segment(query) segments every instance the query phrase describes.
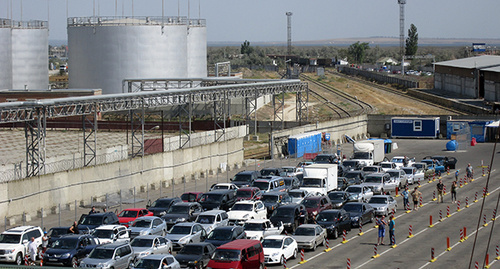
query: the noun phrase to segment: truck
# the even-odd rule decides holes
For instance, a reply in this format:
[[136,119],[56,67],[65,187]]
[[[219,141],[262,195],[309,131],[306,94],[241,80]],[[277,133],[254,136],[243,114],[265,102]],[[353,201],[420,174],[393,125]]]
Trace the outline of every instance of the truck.
[[353,155],[351,160],[359,161],[363,166],[370,166],[378,163],[383,161],[385,157],[384,144],[384,140],[363,140],[365,141],[360,141],[353,144]]
[[306,190],[309,193],[316,193],[319,195],[325,195],[329,192],[337,189],[337,178],[338,164],[312,164],[303,168],[303,181],[300,189]]

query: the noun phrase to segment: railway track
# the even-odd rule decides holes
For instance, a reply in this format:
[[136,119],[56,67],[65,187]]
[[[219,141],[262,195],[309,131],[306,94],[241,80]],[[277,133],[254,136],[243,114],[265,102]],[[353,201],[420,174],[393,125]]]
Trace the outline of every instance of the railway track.
[[313,90],[309,89],[310,92],[319,100],[323,101],[323,103],[337,114],[339,118],[351,117],[352,116],[367,113],[373,110],[373,107],[369,104],[358,99],[342,91],[338,90],[332,86],[315,80],[304,74],[300,74],[300,78],[310,83],[315,85],[332,94],[336,97],[335,100],[339,103],[348,104],[352,106],[356,107],[356,109],[349,110],[344,108],[336,103],[333,102],[319,93]]
[[424,100],[411,96],[409,96],[406,92],[389,87],[374,83],[372,83],[360,78],[336,72],[330,71],[332,70],[327,70],[328,73],[341,77],[372,87],[383,91],[387,92],[413,100],[429,105],[434,106],[449,112],[455,113],[459,115],[467,115],[467,113],[462,112],[462,111],[447,107],[428,101]]

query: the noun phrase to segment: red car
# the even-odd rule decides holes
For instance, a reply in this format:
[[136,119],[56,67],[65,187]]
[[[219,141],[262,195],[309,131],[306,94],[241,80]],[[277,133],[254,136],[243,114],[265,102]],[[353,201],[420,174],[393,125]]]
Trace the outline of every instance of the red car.
[[200,199],[203,193],[204,192],[187,192],[183,194],[182,194],[180,198],[181,198],[183,202],[199,202]]
[[130,209],[125,209],[121,211],[118,215],[118,217],[120,224],[125,226],[128,227],[130,222],[132,222],[139,217],[148,216],[153,216],[153,212],[150,212],[148,209],[144,208],[128,208]]
[[257,200],[261,199],[262,195],[262,194],[261,190],[257,187],[245,187],[238,189],[236,193],[236,199],[237,201],[244,200]]
[[317,215],[318,214],[324,210],[331,209],[333,208],[332,204],[330,200],[327,196],[311,196],[303,199],[301,203],[302,204],[304,205],[308,213],[309,220],[314,220]]

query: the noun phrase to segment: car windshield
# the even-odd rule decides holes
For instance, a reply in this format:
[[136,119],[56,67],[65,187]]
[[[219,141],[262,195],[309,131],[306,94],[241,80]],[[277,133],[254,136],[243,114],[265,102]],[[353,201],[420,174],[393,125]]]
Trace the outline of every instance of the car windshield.
[[383,168],[392,168],[392,164],[390,163],[383,163],[379,165]]
[[391,171],[387,172],[389,173],[391,177],[399,177],[400,175],[399,171]]
[[253,209],[253,205],[251,204],[235,204],[232,208],[231,210],[234,211],[252,211]]
[[342,166],[343,165],[346,167],[356,167],[356,162],[354,161],[346,161],[342,162]]
[[94,259],[106,259],[108,260],[113,258],[113,256],[114,250],[112,249],[96,248],[92,250],[88,257]]
[[187,206],[181,206],[175,205],[171,207],[170,207],[167,213],[174,214],[188,214],[189,210],[189,207]]
[[295,172],[295,168],[291,167],[285,167],[287,168],[282,168],[284,172],[288,173],[292,173]]
[[276,169],[264,169],[262,170],[261,171],[261,175],[264,176],[279,176],[278,170],[277,172]]
[[232,232],[229,231],[224,229],[225,230],[214,230],[210,232],[207,238],[207,239],[212,240],[230,240],[232,235]]
[[199,255],[203,253],[203,247],[201,246],[191,245],[187,244],[189,245],[185,245],[178,253],[179,254],[186,254],[195,255]]
[[365,167],[364,166],[363,171],[370,172],[377,172],[379,170],[378,167]]
[[123,217],[132,218],[137,216],[138,211],[126,210],[124,210],[119,213],[118,217]]
[[138,268],[137,269],[141,268],[148,269],[152,269],[159,268],[160,266],[161,261],[157,259],[153,259],[141,258],[138,263],[134,265],[134,268]]
[[15,244],[16,244],[20,243],[21,235],[11,234],[0,234],[0,243]]
[[403,163],[403,159],[401,158],[393,158],[392,157],[391,162],[396,163]]
[[291,178],[285,178],[284,181],[286,186],[291,186],[293,181],[293,179]]
[[113,238],[113,230],[101,229],[96,229],[94,233],[93,234],[95,237],[102,238],[110,239]]
[[241,198],[248,198],[252,197],[252,191],[240,191],[238,190],[236,194],[236,197]]
[[273,211],[272,216],[273,217],[289,217],[293,216],[294,213],[293,208],[284,208],[278,207],[277,209]]
[[387,198],[379,197],[374,197],[370,198],[370,199],[368,203],[373,204],[386,204],[387,202]]
[[131,225],[132,227],[145,228],[149,228],[151,223],[151,220],[141,219],[134,221],[132,225]]
[[293,198],[300,198],[304,197],[304,193],[302,192],[289,192],[289,196],[291,196]]
[[214,223],[215,217],[216,216],[204,215],[199,215],[197,218],[196,222],[202,224],[209,224]]
[[352,178],[358,178],[360,174],[361,173],[355,172],[349,172],[347,173],[346,173],[344,177],[349,179]]
[[152,207],[165,208],[170,206],[170,202],[172,201],[168,200],[157,200],[150,206]]
[[195,194],[190,193],[186,193],[181,195],[181,200],[185,201],[192,202],[196,201],[197,195]]
[[269,187],[269,182],[267,181],[256,181],[251,185],[254,187],[256,187],[260,189],[261,190],[267,190]]
[[264,239],[262,242],[263,249],[264,248],[281,248],[282,244],[282,239]]
[[57,237],[61,235],[68,234],[68,229],[70,228],[65,227],[63,228],[54,228],[50,229],[48,233],[48,237]]
[[88,215],[84,217],[84,218],[80,224],[85,225],[98,225],[102,224],[102,222],[103,216]]
[[353,159],[370,159],[370,153],[368,152],[355,152],[353,155]]
[[232,180],[234,182],[245,182],[245,183],[250,181],[251,179],[251,175],[240,175],[242,174],[238,175],[238,174],[234,176]]
[[296,229],[295,234],[295,235],[302,236],[314,236],[315,234],[315,229],[313,228],[300,227]]
[[357,187],[349,186],[345,191],[349,193],[361,193],[362,189],[361,187]]
[[245,223],[243,227],[245,229],[243,230],[254,231],[262,231],[264,230],[263,223]]
[[74,249],[77,247],[78,239],[74,238],[60,238],[52,242],[52,243],[49,247],[53,249]]
[[151,247],[153,243],[153,239],[139,238],[135,237],[131,242],[131,246],[134,247]]
[[169,234],[190,234],[191,232],[191,227],[189,226],[184,226],[176,225],[170,230]]
[[348,203],[343,206],[343,209],[348,212],[362,212],[362,206],[359,204],[354,204]]
[[212,260],[221,261],[240,261],[241,259],[239,250],[231,250],[221,249],[217,249],[212,256]]
[[320,213],[319,213],[316,219],[318,221],[326,222],[330,222],[335,221],[336,217],[337,217],[337,213],[332,213],[326,212],[328,213],[322,212]]
[[322,187],[322,179],[316,178],[304,178],[303,181],[302,186],[305,187]]
[[314,162],[330,162],[330,156],[321,156],[319,155],[314,158]]
[[344,197],[344,193],[329,193],[328,195],[331,201],[332,200],[342,200]]
[[382,178],[380,177],[374,177],[368,176],[367,178],[366,176],[365,183],[380,183],[382,182]]
[[200,197],[200,202],[215,203],[220,202],[220,201],[222,198],[222,194],[214,194],[206,193],[208,194],[203,194],[201,198]]
[[226,190],[230,188],[230,186],[226,185],[215,185],[211,188],[214,190]]
[[403,168],[403,170],[406,174],[411,175],[413,174],[413,168]]
[[263,197],[262,195],[261,201],[265,203],[273,203],[278,201],[279,200],[279,196],[275,195],[264,195]]
[[320,200],[312,199],[305,199],[300,203],[302,204],[307,208],[314,208],[318,207],[319,201]]

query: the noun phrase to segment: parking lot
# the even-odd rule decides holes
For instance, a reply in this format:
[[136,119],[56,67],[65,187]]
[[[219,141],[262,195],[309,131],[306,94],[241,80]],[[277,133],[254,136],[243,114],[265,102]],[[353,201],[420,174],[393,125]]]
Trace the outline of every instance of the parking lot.
[[[489,188],[490,195],[483,199],[482,194],[488,174],[482,175],[481,163],[490,164],[494,147],[493,143],[479,144],[461,152],[445,152],[446,140],[393,139],[399,148],[394,150],[386,157],[401,156],[415,157],[417,161],[428,155],[440,155],[453,156],[458,159],[457,167],[460,171],[460,178],[464,178],[467,162],[474,166],[474,181],[457,189],[457,198],[461,203],[461,210],[457,212],[457,204],[451,203],[450,195],[445,195],[445,202],[441,204],[432,201],[437,182],[421,182],[420,190],[423,195],[423,202],[418,211],[405,212],[402,208],[402,197],[396,197],[398,208],[396,215],[396,249],[388,246],[388,237],[384,246],[378,246],[377,253],[381,256],[372,258],[377,237],[377,231],[372,224],[366,225],[362,228],[363,234],[359,237],[357,227],[347,234],[346,243],[341,243],[343,237],[328,240],[332,251],[324,252],[325,247],[321,246],[315,251],[305,251],[305,263],[299,264],[300,256],[295,260],[289,260],[287,264],[288,268],[346,268],[348,259],[350,259],[351,268],[374,268],[378,267],[399,268],[447,268],[453,266],[467,267],[476,235],[477,239],[475,246],[472,269],[475,261],[479,261],[481,266],[485,254],[491,227],[495,227],[488,252],[490,263],[493,268],[499,266],[495,261],[495,248],[500,242],[498,230],[491,221],[500,191],[500,183],[497,179],[499,161],[495,159],[492,167]],[[239,171],[233,171],[175,186],[174,189],[168,188],[162,189],[162,196],[179,195],[185,191],[203,191],[214,182],[225,182]],[[75,217],[88,212],[87,208],[79,208],[75,211],[64,211],[60,215],[50,215],[44,218],[43,226],[48,228],[58,226],[60,221],[62,226],[69,226]],[[282,159],[284,160],[248,162],[247,170],[294,165],[301,160],[293,159]],[[148,190],[137,195],[137,207],[145,206],[148,199],[153,200],[160,196],[159,190]],[[449,193],[455,170],[451,170],[450,175],[444,174],[442,179]],[[459,244],[460,231],[463,227],[467,228],[468,239]],[[351,144],[343,144],[342,153],[350,157],[352,150]],[[41,225],[41,219],[34,219],[26,224]],[[434,248],[436,260],[431,263],[431,248]],[[445,240],[450,237],[450,251],[446,251],[447,245]],[[483,215],[486,215],[488,226],[483,227]],[[414,237],[408,238],[410,224]],[[478,195],[478,202],[473,202],[476,191]],[[465,198],[468,197],[469,207],[465,207]],[[446,217],[447,207],[450,207],[450,216]],[[443,216],[443,221],[439,221],[440,210]],[[433,227],[429,227],[430,223],[431,215]],[[269,266],[273,268],[279,268],[284,266]],[[476,232],[479,223],[480,229]]]

